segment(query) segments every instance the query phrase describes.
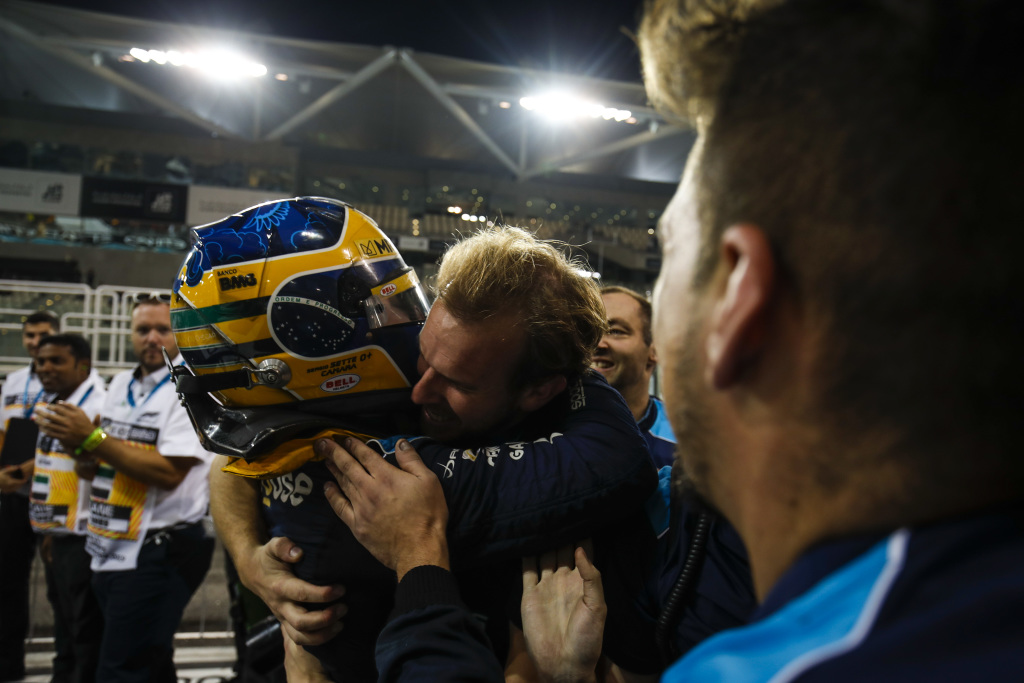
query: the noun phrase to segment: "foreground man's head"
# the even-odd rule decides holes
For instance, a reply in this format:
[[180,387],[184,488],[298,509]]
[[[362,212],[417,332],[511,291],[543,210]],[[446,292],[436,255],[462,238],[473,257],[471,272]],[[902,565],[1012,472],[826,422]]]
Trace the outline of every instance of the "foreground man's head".
[[[748,545],[773,542],[788,556],[822,537],[941,518],[1018,496],[1024,491],[1024,460],[1018,456],[1015,435],[1024,377],[1019,351],[1024,340],[1024,302],[1015,272],[1024,234],[1014,223],[1024,208],[1024,133],[1019,123],[1024,97],[1024,77],[1011,56],[1021,21],[1013,3],[862,3],[842,9],[822,2],[710,2],[657,0],[650,5],[640,36],[649,93],[664,107],[695,122],[699,135],[682,182],[659,227],[665,263],[655,295],[655,335],[663,368],[666,400],[686,472],[697,488],[736,524]],[[772,534],[786,525],[784,539]]]
[[445,254],[437,274],[437,296],[420,336],[420,379],[413,389],[412,400],[421,406],[421,426],[425,433],[440,440],[462,439],[501,431],[547,403],[589,366],[591,354],[604,330],[604,311],[595,281],[578,273],[580,267],[550,243],[544,242],[517,228],[495,227],[463,240]]

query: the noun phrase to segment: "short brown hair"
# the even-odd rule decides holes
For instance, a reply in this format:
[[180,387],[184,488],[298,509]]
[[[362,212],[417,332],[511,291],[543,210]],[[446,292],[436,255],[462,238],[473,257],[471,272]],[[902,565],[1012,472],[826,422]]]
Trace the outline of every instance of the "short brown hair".
[[23,329],[30,324],[36,325],[43,324],[48,324],[55,333],[59,332],[60,326],[59,318],[53,313],[49,311],[37,311],[28,315],[24,320],[22,324]]
[[436,279],[436,299],[459,320],[475,320],[509,312],[520,314],[527,339],[527,349],[514,376],[518,387],[555,375],[563,375],[571,380],[589,368],[592,354],[607,327],[604,309],[595,280],[579,271],[589,269],[582,263],[566,255],[567,245],[541,240],[518,227],[494,226],[461,240],[443,256]]
[[886,456],[905,460],[950,491],[970,488],[974,495],[996,485],[1024,488],[1024,469],[1016,426],[1024,400],[1024,305],[1018,261],[1024,249],[1024,232],[1016,223],[1024,213],[1024,75],[1018,67],[1018,37],[1024,28],[1018,2],[1010,0],[891,1],[749,0],[649,0],[639,39],[651,98],[678,114],[696,120],[704,148],[696,176],[703,247],[693,286],[702,288],[719,263],[718,241],[726,227],[747,221],[761,227],[771,242],[781,280],[826,334],[825,353],[818,361],[821,422],[840,435],[880,434],[896,445]]
[[642,324],[642,335],[644,342],[647,346],[651,346],[653,342],[652,325],[652,304],[646,297],[631,289],[622,286],[610,285],[601,288],[600,292],[602,296],[609,294],[622,294],[630,297],[636,301],[640,308]]

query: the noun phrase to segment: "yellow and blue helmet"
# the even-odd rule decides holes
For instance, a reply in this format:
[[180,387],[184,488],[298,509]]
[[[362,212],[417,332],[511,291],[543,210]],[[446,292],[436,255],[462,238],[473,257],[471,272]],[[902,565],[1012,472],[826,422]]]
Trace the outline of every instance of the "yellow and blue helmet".
[[411,388],[417,377],[418,336],[428,309],[427,299],[413,269],[407,266],[391,241],[369,217],[341,201],[316,197],[301,197],[261,204],[211,224],[193,229],[193,245],[173,285],[171,319],[176,341],[187,367],[174,369],[176,387],[206,449],[251,461],[274,455],[284,443],[297,439],[307,441],[345,421],[345,417],[379,414],[408,405]]

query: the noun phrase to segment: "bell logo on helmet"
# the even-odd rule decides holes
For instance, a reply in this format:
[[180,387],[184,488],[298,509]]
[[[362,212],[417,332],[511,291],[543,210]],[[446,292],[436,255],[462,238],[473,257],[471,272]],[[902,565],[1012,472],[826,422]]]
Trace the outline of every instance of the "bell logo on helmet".
[[397,290],[397,285],[393,283],[390,283],[381,288],[380,292],[381,296],[385,297],[389,297],[394,294]]
[[225,291],[254,286],[256,286],[258,282],[254,273],[248,273],[244,275],[234,275],[218,278],[219,287],[221,291]]
[[320,388],[325,391],[334,393],[338,392],[342,392],[352,388],[361,380],[360,376],[355,374],[344,374],[332,378],[321,383]]

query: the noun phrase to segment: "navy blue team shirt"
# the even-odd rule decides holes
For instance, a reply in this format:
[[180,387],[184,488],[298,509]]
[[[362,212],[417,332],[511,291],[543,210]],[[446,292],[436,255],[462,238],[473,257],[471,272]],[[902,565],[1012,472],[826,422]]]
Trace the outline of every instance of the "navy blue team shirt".
[[[928,683],[947,681],[1019,682],[1024,676],[1024,500],[1009,508],[884,534],[845,538],[820,544],[805,552],[780,580],[746,626],[724,631],[694,648],[663,675],[662,682],[735,683],[854,683],[871,682]],[[484,656],[483,634],[459,603],[457,589],[449,574],[435,567],[420,567],[408,573],[396,590],[396,610],[376,646],[382,681],[428,680],[431,676],[469,681],[501,681],[503,673],[493,658]]]
[[676,440],[663,405],[662,401],[651,395],[646,410],[637,424],[643,435],[656,468],[669,467],[673,464]]
[[[597,373],[588,371],[548,404],[503,435],[493,435],[493,445],[456,447],[421,438],[409,439],[425,463],[439,477],[449,509],[448,543],[454,569],[459,572],[464,589],[475,588],[487,605],[474,604],[474,610],[494,613],[491,621],[507,623],[504,604],[489,604],[507,594],[512,602],[519,587],[519,558],[592,535],[604,527],[619,523],[625,510],[641,510],[657,483],[657,475],[633,417],[621,396]],[[316,584],[340,583],[346,585],[344,631],[325,645],[308,647],[331,675],[353,681],[377,680],[373,657],[374,644],[387,619],[395,589],[394,573],[377,562],[355,539],[333,511],[323,494],[323,484],[334,479],[319,460],[264,485],[264,514],[271,536],[286,536],[303,548],[303,559],[295,567],[296,576]],[[394,465],[396,438],[368,442]],[[475,573],[483,583],[477,587],[467,585]],[[518,580],[509,588],[509,576]]]

